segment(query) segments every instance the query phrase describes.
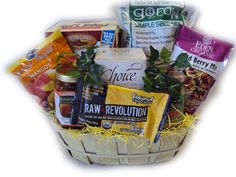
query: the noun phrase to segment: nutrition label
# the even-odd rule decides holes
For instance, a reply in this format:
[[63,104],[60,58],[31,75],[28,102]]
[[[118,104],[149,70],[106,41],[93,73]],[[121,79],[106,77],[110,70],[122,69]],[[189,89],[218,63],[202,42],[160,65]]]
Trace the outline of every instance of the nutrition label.
[[164,47],[165,47],[170,50],[172,50],[172,49],[176,28],[171,27],[171,28],[166,27],[162,29],[145,29],[135,28],[135,25],[132,29],[132,33],[134,37],[132,39],[130,42],[129,47],[132,47],[143,48],[146,54],[149,54],[150,46],[153,46],[155,49],[160,50]]

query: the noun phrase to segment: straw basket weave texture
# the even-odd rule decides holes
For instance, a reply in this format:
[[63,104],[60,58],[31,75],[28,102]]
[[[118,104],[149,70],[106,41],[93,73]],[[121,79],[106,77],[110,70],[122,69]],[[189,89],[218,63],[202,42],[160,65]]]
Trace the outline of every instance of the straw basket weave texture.
[[64,129],[53,119],[52,123],[59,136],[60,140],[62,144],[68,151],[72,157],[82,162],[89,164],[119,165],[122,164],[130,165],[145,164],[157,163],[169,160],[173,158],[177,154],[181,147],[190,128],[180,128],[177,133],[171,134],[161,135],[159,139],[156,143],[152,143],[151,146],[147,139],[139,138],[133,138],[131,137],[126,141],[116,137],[103,138],[102,135],[84,134],[80,136],[72,136],[70,131],[68,129]]

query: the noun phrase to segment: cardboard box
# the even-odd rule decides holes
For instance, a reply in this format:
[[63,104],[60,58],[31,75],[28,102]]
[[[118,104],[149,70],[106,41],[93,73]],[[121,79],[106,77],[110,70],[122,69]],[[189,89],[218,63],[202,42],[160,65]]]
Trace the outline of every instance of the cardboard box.
[[142,78],[144,74],[146,67],[146,61],[147,59],[142,49],[140,48],[114,48],[112,49],[100,49],[98,50],[96,55],[95,60],[96,63],[104,66],[105,68],[104,72],[102,76],[102,80],[110,84],[118,85],[131,88],[142,89],[144,85]]
[[52,32],[59,28],[64,36],[65,36],[68,42],[72,48],[75,52],[80,52],[80,51],[92,46],[98,46],[102,48],[114,48],[118,47],[120,33],[120,29],[116,21],[109,20],[105,20],[103,21],[83,21],[85,22],[79,21],[62,21],[49,28],[45,33],[46,36],[50,35]]

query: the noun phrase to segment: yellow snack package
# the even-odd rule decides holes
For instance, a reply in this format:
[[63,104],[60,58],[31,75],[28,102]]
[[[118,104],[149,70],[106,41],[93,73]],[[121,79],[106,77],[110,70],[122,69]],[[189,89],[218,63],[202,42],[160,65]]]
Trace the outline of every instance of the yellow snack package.
[[[55,71],[54,69],[58,63],[56,61],[59,54],[64,53],[73,53],[64,37],[59,30],[58,29],[44,40],[44,41],[18,60],[9,68],[9,72],[10,72],[17,76],[21,82],[30,94],[35,98],[45,111],[50,111],[54,106],[54,92],[53,94],[54,87]],[[70,60],[62,59],[61,62],[73,62]]]
[[77,120],[72,120],[72,123],[83,124],[85,123],[91,126],[101,127],[105,129],[111,129],[117,132],[134,135],[137,135],[148,139],[152,142],[157,138],[158,130],[161,130],[165,121],[166,117],[166,113],[168,109],[169,105],[169,95],[165,93],[149,93],[144,91],[122,87],[114,85],[109,85],[102,87],[87,87],[83,89],[82,99],[80,99],[79,103],[74,103],[81,108],[77,116]]

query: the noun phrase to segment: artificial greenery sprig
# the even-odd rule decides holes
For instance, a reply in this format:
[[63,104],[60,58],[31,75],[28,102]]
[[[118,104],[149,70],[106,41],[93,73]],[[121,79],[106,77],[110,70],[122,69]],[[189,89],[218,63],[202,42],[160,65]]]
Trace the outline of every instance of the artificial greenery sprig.
[[[71,54],[71,56],[73,56],[77,57],[77,59],[74,65],[71,70],[67,73],[66,74],[73,77],[77,79],[82,79],[84,87],[85,86],[100,86],[102,85],[101,76],[103,72],[104,69],[103,66],[96,64],[94,60],[96,52],[93,50],[97,47],[91,47],[86,50],[87,51],[82,51],[80,55]],[[63,54],[60,54],[57,60],[58,62],[60,59],[61,58],[66,59],[68,56],[67,52],[65,57],[65,54],[61,53]],[[60,67],[60,64],[57,66]]]
[[183,100],[183,97],[181,93],[182,85],[178,80],[168,74],[168,69],[169,71],[170,66],[174,64],[174,62],[170,61],[171,52],[168,49],[164,48],[160,52],[151,46],[150,48],[151,54],[149,58],[147,63],[148,67],[145,71],[145,76],[143,77],[144,85],[144,90],[149,91],[158,92],[162,91],[163,92],[168,92],[172,98],[172,100]]
[[[75,78],[76,78],[76,84],[75,95],[71,116],[71,124],[77,124],[78,122],[78,116],[81,109],[81,101],[83,97],[83,89],[86,87],[94,86],[98,86],[98,87],[102,86],[101,76],[104,70],[103,66],[96,64],[94,60],[95,56],[95,50],[94,52],[95,47],[91,47],[86,50],[87,51],[83,51],[82,50],[81,55],[71,54],[72,57],[76,57],[77,58],[75,63],[71,66],[69,71],[66,74]],[[64,53],[60,54],[57,60],[59,61],[61,59],[66,59],[68,56],[67,52],[65,57]],[[62,63],[58,65],[59,69],[64,64]]]

